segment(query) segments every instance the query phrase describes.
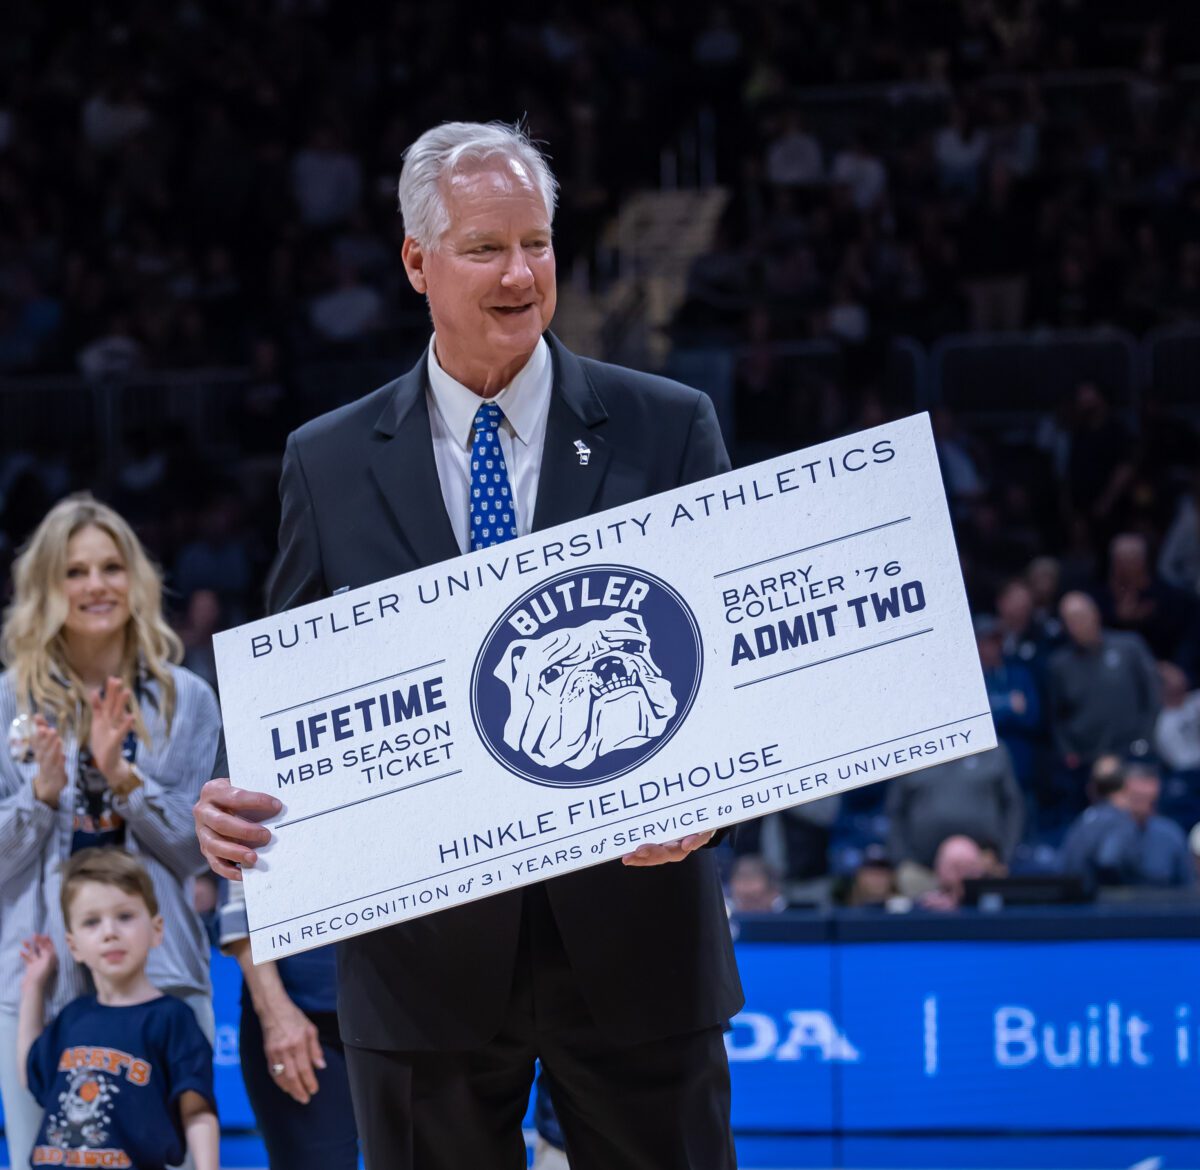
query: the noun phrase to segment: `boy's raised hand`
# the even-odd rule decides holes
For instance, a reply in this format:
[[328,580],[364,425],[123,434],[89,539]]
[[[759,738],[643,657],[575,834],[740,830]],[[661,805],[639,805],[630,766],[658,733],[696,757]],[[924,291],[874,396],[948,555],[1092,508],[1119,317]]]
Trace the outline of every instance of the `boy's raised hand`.
[[57,958],[53,942],[49,936],[42,934],[35,934],[22,942],[21,959],[25,966],[25,980],[38,987],[43,986],[55,970]]

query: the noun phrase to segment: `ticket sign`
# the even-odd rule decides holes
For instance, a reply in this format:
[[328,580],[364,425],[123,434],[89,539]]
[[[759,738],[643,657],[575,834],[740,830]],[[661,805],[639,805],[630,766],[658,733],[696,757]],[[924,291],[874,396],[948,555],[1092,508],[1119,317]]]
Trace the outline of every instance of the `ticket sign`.
[[235,784],[272,793],[285,805],[246,885],[254,957],[268,960],[625,855],[643,843],[663,843],[989,748],[996,743],[928,419],[919,415],[572,522],[224,632],[216,648],[231,774]]

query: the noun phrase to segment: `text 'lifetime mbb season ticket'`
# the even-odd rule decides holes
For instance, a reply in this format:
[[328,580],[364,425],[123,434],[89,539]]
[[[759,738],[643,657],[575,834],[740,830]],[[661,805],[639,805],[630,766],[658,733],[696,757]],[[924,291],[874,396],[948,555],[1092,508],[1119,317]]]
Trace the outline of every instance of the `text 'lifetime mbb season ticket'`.
[[996,742],[928,418],[919,415],[552,528],[221,633],[215,642],[232,783],[278,796],[285,810],[269,824],[275,836],[245,880],[254,958],[272,959],[622,856],[643,843],[664,843],[993,747]]

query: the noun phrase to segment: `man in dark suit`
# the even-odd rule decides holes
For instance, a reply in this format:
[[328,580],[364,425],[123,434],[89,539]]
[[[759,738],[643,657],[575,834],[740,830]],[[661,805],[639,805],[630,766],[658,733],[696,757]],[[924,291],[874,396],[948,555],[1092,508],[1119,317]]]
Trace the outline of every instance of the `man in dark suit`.
[[[339,1012],[360,1132],[370,1170],[498,1170],[526,1165],[521,1126],[536,1057],[541,1059],[575,1170],[726,1170],[735,1164],[729,1129],[729,1080],[721,1030],[743,1002],[708,833],[644,847],[624,858],[339,943]],[[401,183],[405,266],[413,287],[428,298],[435,338],[419,365],[393,383],[299,429],[289,440],[283,468],[280,554],[267,591],[272,611],[295,606],[728,470],[728,463],[711,404],[704,395],[674,383],[574,356],[547,331],[556,301],[550,230],[556,187],[543,158],[522,134],[507,127],[453,122],[424,134],[408,151]],[[217,779],[208,784],[195,812],[200,841],[215,871],[235,880],[270,834],[256,822],[275,815],[277,801]],[[507,511],[480,514],[476,487],[480,438],[499,459]]]

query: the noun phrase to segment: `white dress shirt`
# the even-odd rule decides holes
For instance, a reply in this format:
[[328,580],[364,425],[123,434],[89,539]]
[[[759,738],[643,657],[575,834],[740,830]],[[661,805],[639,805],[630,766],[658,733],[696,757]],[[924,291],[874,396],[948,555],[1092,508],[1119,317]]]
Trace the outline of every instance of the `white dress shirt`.
[[515,506],[519,535],[528,535],[532,526],[554,374],[548,346],[541,338],[527,362],[507,386],[490,399],[483,399],[444,371],[438,362],[433,342],[428,350],[429,412],[435,461],[445,506],[460,550],[469,552],[470,504],[470,457],[474,436],[473,419],[484,401],[499,405],[505,416],[499,435]]

